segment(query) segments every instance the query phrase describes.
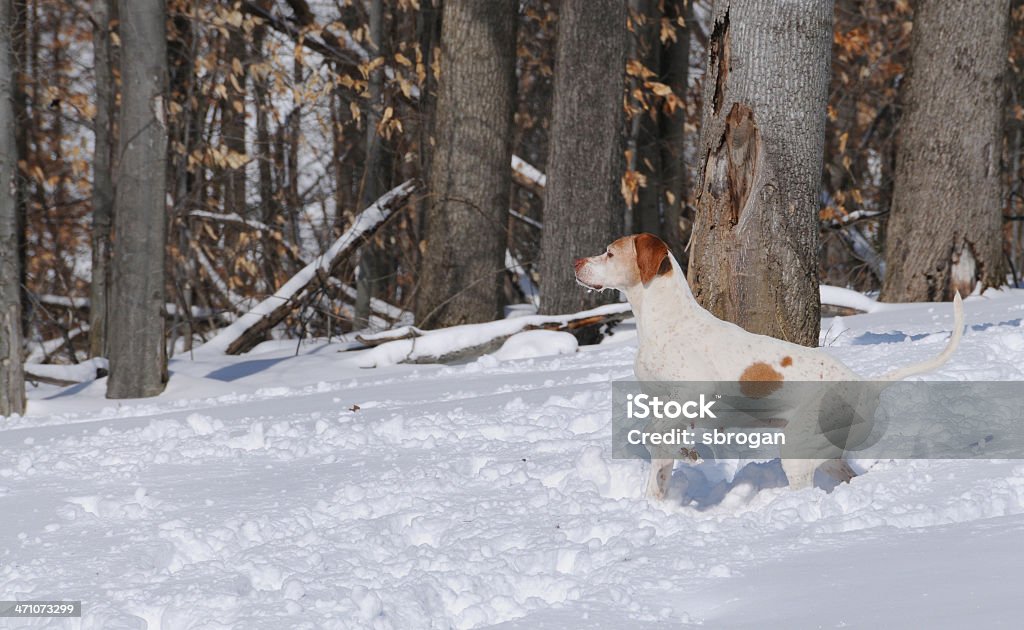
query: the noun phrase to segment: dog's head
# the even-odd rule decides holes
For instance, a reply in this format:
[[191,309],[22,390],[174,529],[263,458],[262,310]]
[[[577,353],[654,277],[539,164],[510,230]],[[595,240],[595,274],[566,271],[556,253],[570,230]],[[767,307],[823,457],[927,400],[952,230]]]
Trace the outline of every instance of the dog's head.
[[648,233],[643,233],[621,238],[611,243],[603,254],[575,260],[574,265],[577,282],[585,287],[597,290],[610,289],[626,290],[637,285],[648,285],[656,276],[671,272],[672,268],[667,245],[660,238]]

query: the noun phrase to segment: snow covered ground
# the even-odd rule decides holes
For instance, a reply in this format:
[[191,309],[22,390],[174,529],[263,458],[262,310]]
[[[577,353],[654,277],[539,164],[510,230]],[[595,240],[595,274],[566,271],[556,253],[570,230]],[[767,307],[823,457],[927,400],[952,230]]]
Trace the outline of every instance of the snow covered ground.
[[[610,459],[610,380],[630,378],[635,344],[627,324],[607,344],[564,355],[574,344],[527,338],[501,353],[458,366],[399,365],[363,370],[359,356],[329,344],[269,343],[242,357],[174,361],[168,392],[148,401],[107,401],[102,381],[65,389],[35,388],[28,417],[0,419],[0,599],[82,599],[83,619],[0,619],[0,628],[478,628],[651,628],[1018,627],[1024,608],[1019,591],[1024,560],[1024,461],[883,461],[833,492],[788,490],[778,462],[749,465],[737,472],[724,465],[676,466],[668,501],[655,506],[641,497],[644,463]],[[896,306],[823,323],[828,350],[866,376],[935,355],[944,346],[952,320],[950,304]],[[1024,380],[1024,291],[1007,291],[965,301],[969,330],[952,361],[929,380]]]

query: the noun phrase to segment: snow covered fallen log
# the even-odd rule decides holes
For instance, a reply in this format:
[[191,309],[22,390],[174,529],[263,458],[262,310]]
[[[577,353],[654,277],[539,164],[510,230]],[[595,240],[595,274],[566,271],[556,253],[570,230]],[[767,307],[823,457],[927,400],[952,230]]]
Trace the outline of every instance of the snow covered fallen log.
[[301,270],[271,296],[265,299],[230,325],[221,330],[216,336],[201,347],[197,352],[223,352],[229,354],[240,354],[248,351],[262,340],[267,332],[280,322],[298,305],[305,303],[307,298],[317,291],[326,277],[367,238],[371,236],[400,205],[412,194],[416,187],[414,181],[407,181],[388,192],[357,216],[351,227],[333,243],[329,249]]
[[80,383],[92,381],[107,375],[110,366],[106,358],[94,358],[73,365],[29,363],[25,364],[25,377],[27,381],[45,383],[64,387]]
[[366,368],[380,367],[400,363],[447,363],[466,359],[495,351],[512,335],[529,330],[555,330],[578,334],[583,331],[616,323],[632,316],[629,305],[624,303],[603,306],[573,314],[549,316],[535,315],[453,327],[436,330],[421,330],[411,326],[372,335],[357,336],[357,340],[373,348],[353,357],[354,364]]
[[821,285],[819,289],[820,295],[820,300],[823,305],[829,305],[869,313],[885,310],[886,305],[875,300],[859,292],[844,288],[826,285]]
[[374,333],[356,335],[356,340],[366,347],[375,347],[387,343],[399,340],[410,339],[423,336],[424,332],[428,332],[411,325],[408,325]]

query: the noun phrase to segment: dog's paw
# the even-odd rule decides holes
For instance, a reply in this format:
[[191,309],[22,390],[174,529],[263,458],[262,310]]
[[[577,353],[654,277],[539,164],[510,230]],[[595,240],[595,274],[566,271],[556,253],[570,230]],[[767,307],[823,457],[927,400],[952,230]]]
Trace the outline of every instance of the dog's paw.
[[661,500],[665,497],[673,468],[674,460],[652,460],[650,474],[648,478],[648,482],[646,492],[648,498],[657,500]]

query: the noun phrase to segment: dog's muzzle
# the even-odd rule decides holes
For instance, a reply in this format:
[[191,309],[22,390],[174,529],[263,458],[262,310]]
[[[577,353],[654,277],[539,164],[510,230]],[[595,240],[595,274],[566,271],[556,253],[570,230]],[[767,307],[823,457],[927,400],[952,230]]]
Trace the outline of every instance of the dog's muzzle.
[[584,281],[580,277],[580,273],[587,262],[587,258],[579,258],[574,260],[573,264],[575,279],[578,284],[588,289],[600,291],[604,289],[601,285],[590,284]]

